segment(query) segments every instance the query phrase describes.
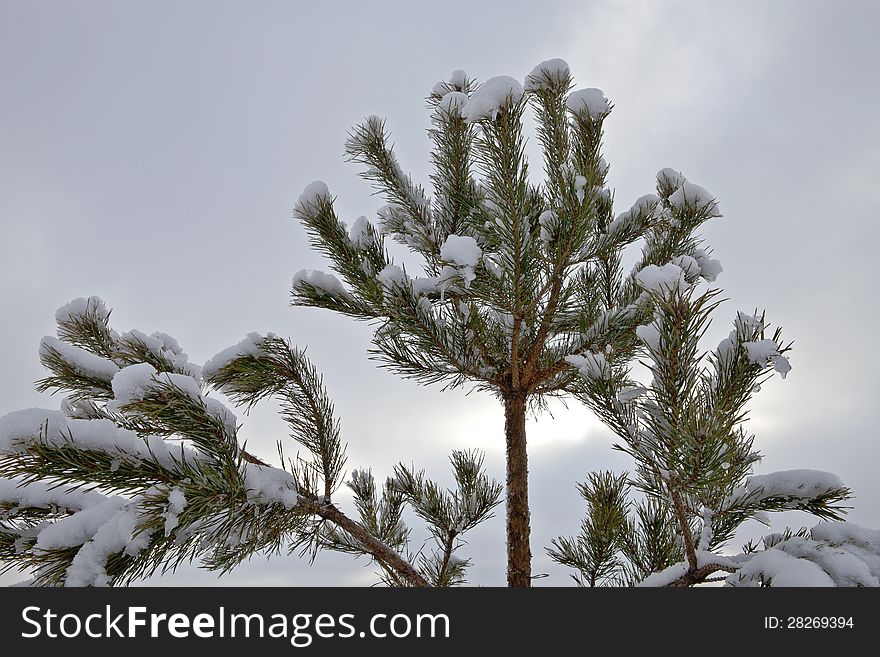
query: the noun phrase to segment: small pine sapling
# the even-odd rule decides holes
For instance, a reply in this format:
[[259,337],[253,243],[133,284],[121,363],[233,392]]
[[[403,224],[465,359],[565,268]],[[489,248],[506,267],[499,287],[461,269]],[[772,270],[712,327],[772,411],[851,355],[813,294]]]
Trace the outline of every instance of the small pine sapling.
[[575,570],[574,581],[583,586],[610,585],[688,586],[721,579],[732,585],[771,585],[878,586],[880,534],[846,523],[823,523],[809,531],[769,535],[764,540],[765,551],[749,544],[741,554],[722,554],[742,523],[751,518],[769,524],[768,512],[801,510],[826,521],[841,521],[851,491],[832,473],[799,469],[755,476],[752,469],[761,458],[744,426],[747,403],[775,369],[784,378],[790,369],[780,328],[770,331],[763,314],[737,313],[733,331],[713,350],[704,355],[698,346],[719,303],[717,289],[699,290],[699,266],[693,258],[680,257],[662,266],[651,265],[640,270],[634,279],[652,299],[652,320],[636,329],[650,382],[643,385],[630,378],[632,372],[592,359],[573,359],[589,389],[581,398],[623,441],[617,446],[635,460],[633,475],[593,471],[579,488],[588,508],[578,536],[556,538],[548,551],[552,559]]

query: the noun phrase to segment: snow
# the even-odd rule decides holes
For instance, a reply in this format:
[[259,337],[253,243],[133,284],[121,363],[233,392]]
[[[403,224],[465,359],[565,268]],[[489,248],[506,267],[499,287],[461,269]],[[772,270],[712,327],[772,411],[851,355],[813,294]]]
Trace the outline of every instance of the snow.
[[815,540],[822,540],[834,545],[851,544],[880,553],[880,530],[873,530],[865,528],[851,522],[822,522],[812,528],[811,535]]
[[55,445],[71,443],[84,450],[102,451],[117,456],[126,456],[134,460],[154,460],[168,467],[173,467],[173,457],[186,457],[190,460],[198,460],[202,456],[189,448],[185,448],[181,445],[176,446],[177,453],[173,455],[168,444],[158,436],[149,436],[146,440],[132,431],[119,427],[109,420],[102,419],[94,420],[69,419],[66,426],[57,436],[49,436],[44,442]]
[[710,544],[714,535],[713,524],[713,510],[704,507],[701,512],[701,518],[702,522],[698,549],[703,552],[708,552]]
[[96,296],[91,296],[87,298],[77,298],[61,307],[56,311],[55,318],[58,323],[68,322],[81,317],[92,316],[96,318],[100,321],[106,321],[110,314],[104,301],[100,298]]
[[768,339],[763,340],[744,342],[743,345],[747,352],[749,361],[754,364],[764,365],[771,358],[779,354],[777,345],[774,340]]
[[873,577],[880,579],[880,531],[867,529],[850,522],[822,522],[812,528],[811,535],[813,539],[822,541],[833,547],[837,547],[856,557],[865,563],[869,569]]
[[[689,565],[683,561],[670,566],[663,570],[650,575],[635,586],[640,587],[663,587],[671,584],[687,573],[689,569]],[[733,567],[735,564],[730,558],[707,551],[697,551],[695,555],[697,563],[697,567],[700,568],[714,564],[727,567]]]
[[188,361],[188,356],[182,350],[177,340],[166,333],[156,332],[149,336],[138,330],[134,329],[119,336],[119,341],[131,343],[140,343],[151,353],[158,358],[166,360],[176,369],[197,378],[201,377],[201,368],[197,365]]
[[120,335],[119,340],[134,343],[141,343],[146,347],[148,351],[157,356],[163,357],[165,351],[165,347],[163,341],[149,336],[140,330],[133,329]]
[[175,487],[169,494],[169,505],[177,511],[178,513],[184,510],[186,506],[186,501],[184,493],[180,489]]
[[158,332],[158,331],[151,334],[150,338],[154,339],[161,345],[161,349],[176,355],[181,355],[183,353],[178,341],[173,337],[163,332]]
[[739,335],[746,336],[754,336],[764,329],[763,319],[759,316],[752,315],[743,311],[738,311],[734,320],[734,331],[729,335],[732,339]]
[[716,554],[712,552],[704,550],[696,550],[697,567],[700,568],[713,564],[728,567],[734,567],[737,565],[734,558],[722,555]]
[[183,512],[188,504],[184,494],[178,487],[173,487],[169,493],[168,498],[168,507],[165,513],[164,534],[167,538],[179,524],[179,514]]
[[474,238],[469,236],[461,236],[450,234],[441,246],[440,251],[440,257],[444,260],[455,264],[460,267],[475,267],[479,261],[482,255],[482,251]]
[[145,531],[135,536],[138,519],[137,505],[133,502],[120,509],[97,528],[90,540],[83,545],[73,559],[67,571],[65,586],[107,586],[111,583],[106,570],[107,561],[110,556],[122,552],[128,555],[135,556],[149,544],[149,537]]
[[822,568],[833,580],[836,586],[850,587],[861,586],[876,587],[880,586],[880,580],[873,575],[867,563],[862,559],[844,549],[833,547],[824,543],[798,536],[793,536],[779,543],[774,547],[792,556],[803,559],[808,559]]
[[440,258],[454,265],[444,267],[439,280],[447,282],[458,276],[463,277],[466,287],[475,277],[474,268],[483,256],[482,251],[475,239],[469,236],[462,236],[450,234],[441,246],[440,251]]
[[339,280],[335,275],[326,273],[319,270],[300,270],[293,276],[293,287],[296,288],[300,287],[304,284],[311,286],[319,292],[328,295],[334,295],[348,297],[350,296]]
[[465,93],[458,91],[453,91],[445,93],[437,105],[436,112],[442,115],[454,115],[459,114],[469,101],[468,97]]
[[[776,587],[880,587],[880,532],[866,529],[848,522],[823,522],[812,528],[809,538],[797,535],[770,534],[764,537],[765,550],[757,552],[732,556],[720,556],[704,550],[697,551],[697,567],[701,568],[714,564],[736,570],[725,579],[728,585],[742,587],[755,587],[767,584]],[[687,572],[687,563],[677,563],[662,571],[652,574],[641,582],[638,586],[668,586]],[[703,512],[704,522],[708,513]]]
[[679,189],[686,181],[686,179],[682,173],[671,168],[666,167],[657,172],[656,177],[660,186],[673,190],[673,191]]
[[569,110],[578,115],[586,114],[591,119],[595,121],[603,117],[610,109],[609,103],[601,89],[594,88],[587,88],[574,91],[569,95],[566,101],[566,106]]
[[306,214],[310,213],[317,204],[320,197],[329,200],[330,194],[328,186],[323,181],[317,180],[308,184],[298,198],[295,208],[295,210],[301,213]]
[[226,434],[230,436],[234,436],[238,430],[237,416],[221,402],[215,398],[200,396],[201,401],[205,404],[205,408],[207,413],[215,418],[220,420],[224,427]]
[[436,83],[432,89],[432,93],[438,96],[444,96],[449,90],[451,88],[458,91],[463,91],[465,88],[467,77],[466,72],[460,69],[455,69],[450,75],[447,81],[442,80]]
[[[201,385],[191,376],[175,373],[153,373],[151,376],[145,367],[135,372],[125,375],[119,387],[122,398],[118,395],[114,386],[114,401],[112,405],[116,407],[139,401],[151,390],[164,385],[168,385],[182,392],[194,400],[203,404],[207,413],[222,422],[228,435],[234,435],[237,429],[237,417],[218,400],[203,395]],[[139,364],[130,367],[138,368]]]
[[192,376],[198,380],[201,376],[201,366],[189,362],[187,354],[183,352],[178,342],[174,337],[162,332],[154,332],[149,337],[151,345],[155,345],[161,352],[163,356],[173,364],[175,368]]
[[514,323],[513,315],[509,312],[493,309],[492,308],[489,315],[494,321],[508,336],[512,335]]
[[91,378],[106,381],[110,381],[119,368],[113,361],[96,355],[86,350],[63,341],[51,336],[46,336],[41,340],[39,351],[41,358],[48,358],[52,351],[56,352],[80,375]]
[[371,225],[368,219],[364,216],[360,216],[354,222],[349,232],[349,242],[356,248],[361,249],[369,245],[372,241],[372,236]]
[[190,376],[177,373],[159,373],[149,364],[141,363],[123,368],[114,378],[112,384],[115,399],[107,406],[113,410],[117,410],[123,406],[141,401],[153,390],[164,385],[173,387],[187,395],[192,399],[203,404],[207,413],[222,422],[227,433],[233,436],[237,429],[237,417],[219,401],[203,395],[200,383]]
[[421,296],[436,293],[438,292],[439,278],[437,277],[415,277],[410,280],[414,294]]
[[682,269],[687,280],[692,283],[701,275],[701,269],[696,259],[687,255],[681,255],[673,258],[671,262]]
[[155,461],[168,468],[176,468],[175,461],[195,462],[206,458],[203,454],[181,444],[169,443],[157,436],[140,437],[135,432],[119,427],[109,420],[103,419],[87,420],[66,417],[58,411],[34,408],[14,412],[0,418],[0,452],[16,452],[36,443],[54,446],[73,444],[80,449],[103,452],[121,460],[138,461]]
[[446,289],[450,287],[453,280],[460,277],[464,280],[465,288],[478,276],[474,273],[474,268],[483,256],[483,251],[473,237],[457,235],[449,235],[440,247],[440,258],[453,264],[444,266],[440,273],[437,283],[441,290],[441,295],[445,295]]
[[61,401],[60,410],[65,417],[87,419],[91,418],[94,414],[95,406],[92,402],[85,400],[76,400],[69,397],[64,397]]
[[688,564],[680,562],[668,567],[661,571],[653,573],[644,579],[635,586],[639,587],[664,587],[669,585],[685,575],[688,571]]
[[565,357],[566,361],[578,369],[583,377],[595,379],[607,378],[612,372],[604,353],[596,353],[588,352],[583,355],[569,355]]
[[822,471],[803,469],[795,469],[775,472],[764,475],[752,475],[725,500],[723,507],[729,508],[747,499],[750,504],[769,498],[793,498],[793,503],[814,498],[831,491],[844,488],[844,484],[836,474]]
[[[115,408],[142,400],[146,395],[154,389],[164,385],[170,386],[182,392],[194,400],[204,403],[208,413],[222,420],[228,430],[234,431],[236,419],[234,415],[217,400],[203,396],[200,383],[190,376],[176,373],[157,373],[147,364],[137,364],[124,369],[118,385],[114,385],[114,394],[115,398],[112,404]],[[136,368],[134,372],[126,372],[132,368]]]
[[538,219],[541,230],[540,233],[540,239],[546,243],[551,242],[556,232],[558,216],[553,210],[547,210],[542,212]]
[[660,199],[656,194],[648,194],[640,197],[634,202],[628,212],[632,214],[644,214],[653,215],[657,210]]
[[714,282],[723,270],[720,260],[716,259],[710,258],[708,253],[702,249],[694,249],[691,256],[698,262],[703,278],[710,282]]
[[254,504],[279,503],[288,509],[296,505],[297,501],[294,478],[291,474],[281,469],[248,463],[244,463],[244,477],[248,500]]
[[531,72],[526,76],[524,90],[527,92],[535,92],[549,89],[555,86],[566,83],[570,78],[570,69],[568,64],[563,60],[558,58],[554,58],[543,61],[533,68]]
[[608,227],[607,232],[610,235],[615,235],[623,230],[626,225],[637,220],[643,222],[655,216],[659,207],[659,197],[653,194],[648,194],[638,198],[629,209],[619,214],[611,223]]
[[764,339],[762,340],[744,342],[742,346],[746,349],[748,358],[751,363],[761,365],[766,365],[768,361],[773,363],[775,370],[779,372],[784,380],[791,368],[790,361],[779,353],[777,344],[772,339]]
[[106,497],[94,491],[67,490],[54,484],[49,484],[39,481],[35,481],[26,483],[15,479],[0,479],[0,502],[16,505],[21,508],[38,508],[45,509],[53,507],[70,510],[81,510],[106,501]]
[[674,207],[680,210],[690,207],[694,207],[699,211],[704,213],[709,217],[720,217],[721,214],[714,196],[704,188],[689,181],[685,180],[673,194],[669,196],[669,203]]
[[128,501],[120,497],[111,497],[100,503],[86,508],[66,518],[62,518],[47,526],[39,533],[35,547],[41,550],[61,549],[79,546],[91,539],[102,525],[112,518]]
[[146,394],[158,371],[153,366],[147,363],[140,363],[128,366],[118,371],[112,380],[111,384],[117,406],[122,406],[142,400]]
[[452,71],[448,81],[449,85],[463,89],[466,83],[467,75],[465,71],[461,69],[457,69]]
[[237,344],[229,347],[217,353],[202,366],[202,373],[205,378],[210,378],[217,374],[221,369],[236,359],[245,356],[251,356],[258,358],[266,354],[262,349],[263,343],[267,340],[276,337],[274,333],[270,333],[265,337],[256,332],[251,332]]
[[498,76],[486,80],[473,94],[466,105],[461,111],[462,118],[468,122],[474,122],[483,119],[495,120],[500,110],[507,105],[518,103],[522,98],[524,93],[522,85],[514,78],[507,76]]
[[574,187],[577,199],[579,203],[583,203],[585,194],[584,189],[588,180],[584,176],[576,175],[574,182]]
[[35,441],[42,436],[55,436],[67,425],[67,420],[61,412],[53,410],[36,408],[31,408],[12,412],[0,418],[0,453],[16,451],[20,447]]
[[751,315],[742,311],[738,311],[734,323],[734,330],[730,332],[729,337],[721,341],[716,350],[717,355],[720,363],[729,361],[736,353],[737,345],[741,344],[746,350],[748,359],[753,363],[763,366],[771,362],[776,370],[784,379],[791,369],[789,359],[779,353],[778,346],[773,340],[766,339],[756,340],[748,340],[757,337],[765,328],[761,317]]
[[404,271],[397,265],[389,264],[378,273],[377,278],[382,286],[392,291],[395,287],[399,288],[405,285],[408,281],[408,277]]
[[676,289],[687,290],[690,286],[681,267],[671,262],[661,266],[649,265],[640,270],[635,277],[637,283],[646,290],[666,295]]
[[805,498],[812,498],[832,490],[844,488],[844,484],[837,475],[829,472],[805,469],[795,469],[775,472],[764,475],[754,475],[749,477],[746,482],[746,488],[750,490],[762,489],[761,498],[787,496]]
[[738,571],[727,578],[727,583],[736,586],[761,586],[762,581],[776,587],[835,587],[834,581],[821,567],[809,560],[798,558],[776,548],[772,548],[757,553],[748,560]]
[[732,357],[735,355],[737,343],[734,337],[729,337],[721,340],[715,350],[719,367],[720,366],[729,363]]
[[468,268],[460,268],[448,265],[442,266],[438,279],[438,286],[441,296],[441,301],[445,301],[445,295],[448,290],[460,290],[455,284],[456,279],[462,278],[467,288],[470,282],[475,276],[472,269]]

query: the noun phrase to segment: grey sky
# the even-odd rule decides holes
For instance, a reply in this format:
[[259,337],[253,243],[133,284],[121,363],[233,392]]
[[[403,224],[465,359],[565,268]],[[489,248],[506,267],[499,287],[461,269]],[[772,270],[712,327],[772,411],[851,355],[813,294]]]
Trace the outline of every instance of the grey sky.
[[[54,309],[75,297],[97,294],[112,306],[116,329],[164,330],[178,338],[193,361],[202,362],[249,331],[274,331],[305,347],[323,374],[340,416],[352,466],[371,466],[380,477],[398,460],[410,461],[448,482],[447,454],[454,448],[481,447],[493,476],[503,480],[502,411],[490,397],[419,387],[376,368],[367,358],[369,328],[321,311],[288,307],[290,277],[301,268],[325,268],[289,211],[305,183],[320,177],[338,197],[337,211],[349,223],[362,214],[372,217],[381,203],[341,155],[346,130],[369,113],[386,117],[402,164],[422,183],[428,178],[428,118],[423,99],[435,82],[459,67],[481,80],[501,73],[522,79],[535,64],[552,56],[568,60],[579,86],[600,86],[616,106],[606,125],[606,155],[619,210],[653,188],[653,175],[671,165],[718,196],[723,216],[702,232],[726,269],[718,281],[727,296],[706,345],[726,334],[735,311],[764,308],[795,342],[790,378],[768,383],[751,405],[756,443],[766,456],[761,471],[804,467],[835,471],[856,493],[851,521],[880,528],[875,427],[878,307],[874,285],[878,236],[874,188],[880,169],[880,97],[875,78],[880,49],[873,34],[880,12],[872,2],[444,2],[298,3],[294,2],[0,2],[0,365],[0,414],[30,406],[57,407],[58,400],[35,394],[32,383],[43,375],[35,350],[41,336],[54,332]],[[592,468],[628,468],[629,460],[611,450],[611,435],[576,403],[529,425],[535,572],[550,574],[542,583],[565,584],[568,572],[548,562],[543,549],[554,536],[576,532],[582,508],[574,486]],[[255,560],[223,579],[228,584],[362,584],[372,581],[371,570],[345,556],[321,555],[314,567],[296,559]],[[476,530],[469,545],[474,583],[497,586],[505,581],[503,517]],[[270,457],[284,429],[269,406],[244,419],[244,435],[255,450]],[[211,584],[214,574],[183,568],[162,583]],[[798,527],[812,519],[791,513],[784,519]]]

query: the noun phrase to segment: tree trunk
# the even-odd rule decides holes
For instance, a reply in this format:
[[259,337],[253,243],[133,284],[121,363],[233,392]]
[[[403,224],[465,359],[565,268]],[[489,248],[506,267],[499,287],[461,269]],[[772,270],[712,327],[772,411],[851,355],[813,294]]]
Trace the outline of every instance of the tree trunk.
[[528,500],[528,462],[525,425],[526,405],[526,397],[517,395],[505,398],[505,423],[507,474],[506,483],[507,545],[508,562],[507,573],[508,587],[529,587],[531,582],[530,519]]

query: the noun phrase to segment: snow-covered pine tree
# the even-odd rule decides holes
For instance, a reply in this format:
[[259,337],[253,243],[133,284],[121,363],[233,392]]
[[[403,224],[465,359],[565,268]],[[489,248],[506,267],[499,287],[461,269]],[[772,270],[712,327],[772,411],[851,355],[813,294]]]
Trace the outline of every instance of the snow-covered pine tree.
[[[719,265],[700,249],[693,232],[708,218],[720,215],[712,195],[669,168],[658,172],[657,193],[639,198],[630,209],[614,218],[611,193],[606,186],[608,166],[601,154],[603,125],[612,108],[600,89],[575,89],[567,63],[555,58],[541,63],[521,82],[506,76],[492,78],[479,85],[460,70],[436,85],[428,98],[431,120],[433,200],[399,167],[382,120],[372,116],[351,131],[345,147],[350,160],[365,166],[362,174],[388,202],[379,212],[378,228],[360,216],[349,229],[338,219],[328,186],[319,180],[307,186],[294,209],[317,249],[328,257],[337,276],[314,270],[301,271],[294,277],[293,298],[296,305],[322,307],[377,324],[373,351],[389,369],[427,384],[466,385],[496,394],[505,412],[508,583],[512,586],[530,586],[531,565],[527,443],[525,425],[527,411],[539,412],[549,397],[571,395],[589,399],[592,389],[569,363],[573,356],[601,364],[620,380],[636,348],[636,328],[650,317],[653,299],[640,290],[634,274],[649,265],[664,265],[677,255],[694,259],[703,277],[713,280]],[[542,185],[533,184],[525,155],[522,119],[528,103],[534,108],[545,176]],[[385,235],[407,246],[417,258],[407,269],[394,264],[385,249]],[[621,268],[621,250],[640,239],[643,244],[641,261],[629,276]]]
[[[668,168],[658,172],[657,190],[614,219],[600,151],[602,125],[611,108],[598,89],[574,91],[566,63],[554,59],[536,66],[523,87],[510,78],[493,78],[479,87],[459,71],[432,92],[435,197],[432,203],[397,166],[381,121],[373,117],[353,131],[347,152],[388,198],[378,231],[362,217],[348,230],[337,220],[327,186],[313,182],[302,195],[295,211],[347,285],[320,271],[299,272],[294,285],[295,301],[379,322],[375,350],[391,369],[427,383],[469,384],[497,395],[506,407],[508,584],[525,587],[531,582],[525,415],[555,395],[581,399],[615,430],[636,462],[635,477],[594,472],[580,488],[589,509],[579,537],[554,542],[553,558],[578,570],[578,583],[696,584],[723,570],[729,584],[877,585],[880,577],[880,534],[846,523],[826,523],[795,533],[771,534],[733,558],[718,553],[744,519],[793,507],[836,520],[850,491],[833,475],[808,471],[750,475],[757,454],[742,427],[746,402],[773,366],[784,374],[788,367],[778,330],[768,339],[763,318],[738,314],[733,332],[702,366],[697,344],[716,305],[716,291],[696,292],[698,279],[714,280],[721,266],[699,247],[694,230],[719,212],[713,196]],[[166,333],[113,332],[105,303],[93,297],[74,301],[57,311],[58,337],[43,338],[40,359],[51,372],[37,387],[67,394],[60,411],[32,409],[0,417],[0,569],[26,569],[38,585],[117,584],[194,559],[224,572],[258,552],[337,550],[371,558],[388,585],[449,585],[464,582],[467,561],[457,556],[461,536],[491,515],[503,489],[483,474],[481,457],[472,451],[452,453],[455,490],[446,490],[402,464],[380,490],[369,471],[355,471],[347,483],[353,493],[358,519],[346,515],[332,500],[342,481],[346,449],[320,376],[301,351],[276,336],[252,334],[199,368]],[[272,467],[239,444],[237,419],[222,403],[206,394],[206,384],[247,409],[267,397],[277,398],[292,437],[307,453]],[[529,183],[520,120],[528,101],[536,108],[546,179],[540,188]],[[383,244],[386,233],[421,255],[424,276],[412,277],[390,261]],[[426,523],[435,549],[412,553],[402,514],[407,505]],[[646,356],[654,381],[644,389],[631,380],[630,362],[639,354]],[[621,250],[643,239],[642,257],[629,275],[622,273]]]
[[[791,470],[754,476],[753,467],[761,458],[744,427],[747,402],[775,369],[784,378],[790,368],[780,328],[770,333],[763,314],[737,313],[733,330],[714,350],[702,355],[699,343],[718,304],[718,289],[698,290],[700,267],[693,258],[681,257],[661,267],[647,266],[636,275],[636,281],[651,297],[654,309],[653,321],[638,328],[640,351],[652,379],[647,386],[622,379],[601,359],[573,357],[589,391],[581,397],[623,441],[618,447],[635,460],[635,475],[592,472],[578,488],[588,507],[578,536],[557,538],[548,552],[555,561],[575,569],[574,581],[583,586],[611,585],[686,586],[721,580],[732,586],[880,586],[880,533],[840,521],[846,509],[838,505],[851,494],[837,476],[823,471]],[[769,525],[769,512],[801,509],[826,521],[809,530],[771,534],[763,538],[764,551],[749,543],[739,555],[722,554],[744,520],[755,519]]]
[[[225,572],[258,553],[299,552],[313,557],[320,548],[367,556],[379,566],[382,582],[397,586],[445,586],[463,583],[469,561],[458,556],[462,535],[490,516],[500,497],[501,485],[489,480],[482,470],[482,457],[475,452],[453,452],[451,459],[456,488],[448,491],[401,463],[379,491],[370,470],[355,470],[347,484],[353,493],[358,519],[345,515],[331,497],[341,486],[346,459],[339,424],[318,372],[300,350],[275,335],[252,334],[201,366],[191,363],[175,339],[163,333],[146,334],[135,329],[121,335],[109,327],[110,312],[98,297],[75,300],[57,311],[58,337],[45,337],[40,344],[40,361],[52,373],[38,383],[38,390],[66,393],[61,410],[27,409],[0,417],[0,572],[13,569],[30,573],[32,585],[114,585],[197,560],[206,568]],[[307,455],[286,460],[279,440],[280,469],[269,465],[239,444],[237,417],[217,399],[204,393],[206,384],[248,409],[265,398],[276,397],[291,437]],[[410,551],[410,531],[401,516],[408,506],[426,523],[435,549]]]

